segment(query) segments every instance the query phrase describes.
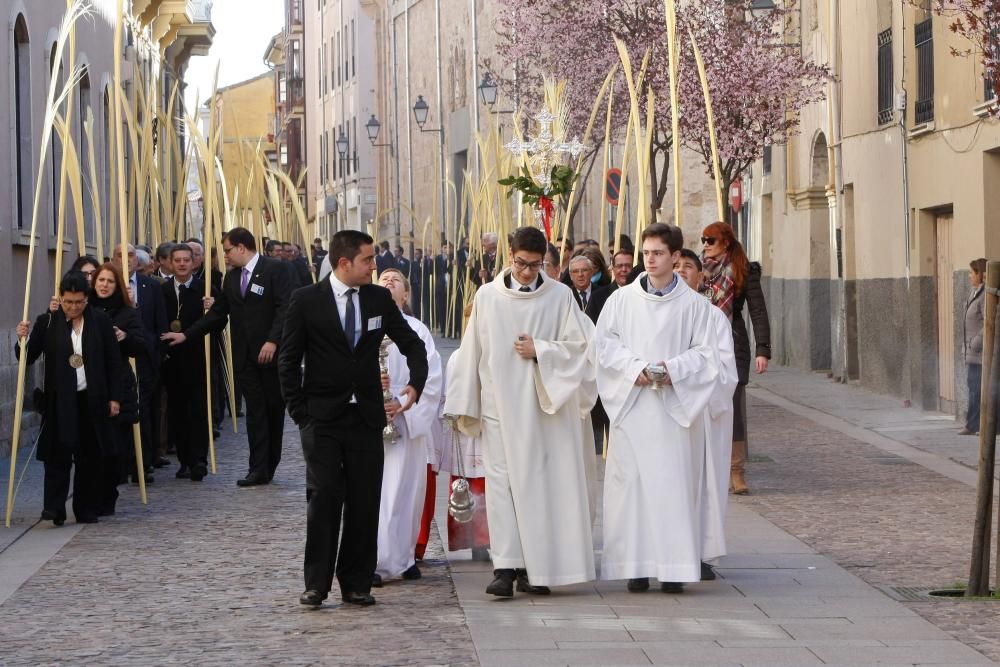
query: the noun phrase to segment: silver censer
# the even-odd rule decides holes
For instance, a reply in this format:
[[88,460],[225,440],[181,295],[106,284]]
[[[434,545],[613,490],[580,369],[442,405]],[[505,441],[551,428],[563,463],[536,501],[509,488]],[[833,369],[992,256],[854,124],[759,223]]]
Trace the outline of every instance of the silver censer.
[[[389,349],[392,344],[391,338],[385,336],[380,344],[379,353],[379,368],[382,375],[388,375],[388,363]],[[383,430],[383,442],[390,445],[396,443],[400,438],[400,434],[393,420],[387,420],[387,424]],[[383,403],[387,404],[393,401],[394,397],[390,389],[383,389]]]

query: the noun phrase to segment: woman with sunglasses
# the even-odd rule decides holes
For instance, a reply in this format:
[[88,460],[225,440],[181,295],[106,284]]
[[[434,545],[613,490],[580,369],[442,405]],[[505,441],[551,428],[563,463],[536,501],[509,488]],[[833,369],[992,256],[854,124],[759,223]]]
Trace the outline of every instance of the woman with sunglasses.
[[748,382],[751,354],[749,336],[743,316],[744,305],[748,307],[756,344],[755,365],[757,374],[766,372],[771,354],[769,321],[766,304],[760,282],[761,268],[757,262],[749,262],[740,243],[735,237],[731,225],[716,221],[705,228],[702,235],[704,276],[702,293],[731,320],[739,382],[734,397],[734,422],[730,480],[733,493],[743,496],[749,492],[745,479],[745,466],[747,455],[745,386]]

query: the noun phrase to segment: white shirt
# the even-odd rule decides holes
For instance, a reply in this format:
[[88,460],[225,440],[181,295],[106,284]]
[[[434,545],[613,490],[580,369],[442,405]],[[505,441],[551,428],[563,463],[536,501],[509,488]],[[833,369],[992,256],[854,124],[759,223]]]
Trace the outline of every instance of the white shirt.
[[[355,325],[354,338],[355,346],[361,335],[361,315],[358,288],[354,288],[350,288],[339,280],[331,270],[329,278],[334,295],[339,317],[343,328],[347,325],[345,323],[347,307],[347,290],[354,289],[354,293],[350,296],[354,303],[355,317]],[[356,397],[353,393],[349,403],[357,403]]]
[[132,294],[135,306],[138,307],[139,303],[139,293],[137,281],[136,273],[132,273],[129,278],[129,284],[132,290]]
[[577,289],[574,284],[573,289],[581,299],[585,298],[588,305],[592,294],[592,284],[582,291]]
[[178,282],[176,278],[174,278],[174,282],[175,292],[177,298],[178,308],[178,314],[180,310],[180,304],[181,300],[180,295],[180,286],[182,285],[189,289],[194,278],[193,273],[186,282],[182,284]]
[[[82,344],[83,328],[83,322],[81,319],[81,325],[78,333],[70,323],[71,333],[71,337],[73,353],[78,355],[83,356]],[[76,369],[77,385],[77,391],[85,391],[87,387],[86,375],[84,366]]]
[[517,292],[522,291],[522,287],[527,287],[529,292],[535,291],[537,282],[537,278],[528,285],[524,285],[518,281],[513,272],[510,273],[511,282],[510,289]]
[[[252,277],[254,270],[258,262],[260,256],[259,253],[255,253],[248,263],[247,263],[243,269]],[[248,290],[249,288],[249,277],[248,279]],[[241,275],[242,278],[242,272]]]

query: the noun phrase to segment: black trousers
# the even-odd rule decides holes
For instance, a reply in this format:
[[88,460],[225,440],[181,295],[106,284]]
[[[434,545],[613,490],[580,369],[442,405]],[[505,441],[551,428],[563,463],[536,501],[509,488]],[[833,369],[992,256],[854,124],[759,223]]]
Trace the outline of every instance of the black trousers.
[[591,412],[592,426],[595,444],[595,450],[597,455],[602,455],[604,450],[604,441],[609,435],[609,419],[599,398]]
[[72,451],[59,449],[50,453],[44,462],[43,503],[45,510],[53,513],[57,518],[65,520],[66,516],[65,506],[69,495],[71,470],[73,474],[73,513],[79,519],[96,518],[100,512],[103,471],[101,450],[91,419],[86,391],[77,392],[77,447]]
[[965,428],[974,433],[978,433],[980,428],[980,414],[981,392],[982,368],[982,364],[967,364],[967,382],[969,401]]
[[[377,562],[377,544],[381,487],[384,455],[381,431],[364,423],[356,407],[350,407],[344,417],[332,422],[313,421],[300,431],[306,468],[307,500],[307,530],[304,569],[305,589],[329,593],[335,572],[342,594],[350,592],[369,593]],[[337,542],[343,518],[342,538]]]
[[166,385],[168,394],[167,413],[171,440],[175,445],[178,458],[181,465],[192,466],[207,466],[209,421],[206,400],[206,391],[204,383],[179,382],[171,378]]
[[249,445],[249,475],[271,479],[280,462],[282,450],[282,437],[284,426],[285,405],[282,398],[276,365],[261,367],[254,363],[244,362],[238,371],[240,387],[246,403],[246,426]]
[[[139,368],[138,388],[139,404],[141,447],[143,459],[143,465],[147,468],[153,464],[153,460],[158,450],[159,417],[158,402],[158,391],[159,379],[155,374],[143,375]],[[131,469],[135,471],[134,446],[127,451],[122,453],[126,461],[132,464]]]

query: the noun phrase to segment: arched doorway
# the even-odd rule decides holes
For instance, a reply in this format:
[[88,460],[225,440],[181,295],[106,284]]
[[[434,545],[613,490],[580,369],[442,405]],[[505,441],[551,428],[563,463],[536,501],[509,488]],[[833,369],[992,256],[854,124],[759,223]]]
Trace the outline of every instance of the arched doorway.
[[831,231],[834,227],[831,223],[831,200],[833,184],[830,168],[830,152],[824,132],[817,132],[811,149],[808,219],[809,229],[809,308],[808,312],[810,337],[809,354],[809,367],[814,370],[832,369],[832,322],[834,322],[831,283],[832,274]]

